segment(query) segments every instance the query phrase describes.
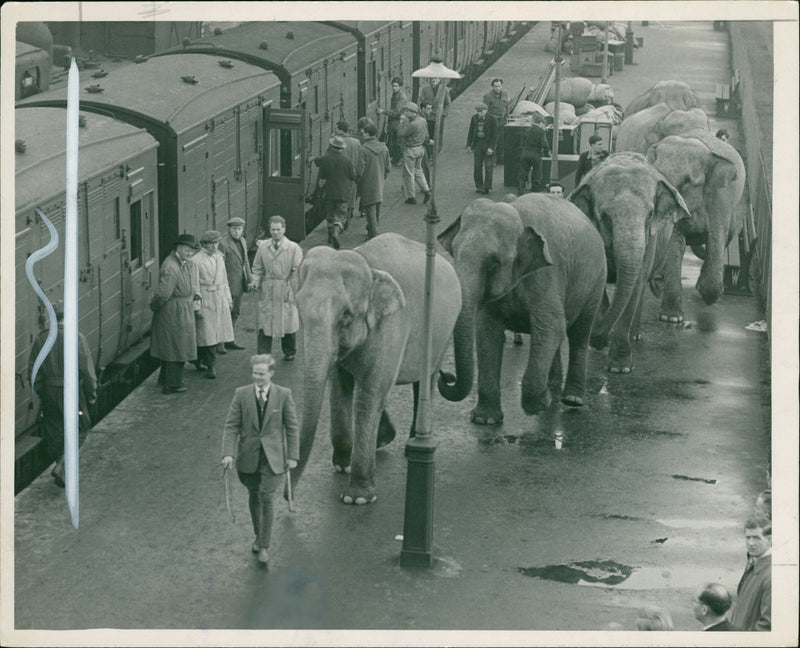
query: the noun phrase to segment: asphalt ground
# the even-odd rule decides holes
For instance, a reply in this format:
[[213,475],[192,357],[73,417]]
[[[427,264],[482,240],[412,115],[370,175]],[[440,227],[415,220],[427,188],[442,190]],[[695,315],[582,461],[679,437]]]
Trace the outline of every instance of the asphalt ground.
[[[765,481],[770,456],[769,347],[766,334],[745,328],[761,318],[755,298],[726,296],[712,308],[704,306],[693,288],[700,265],[688,252],[683,270],[687,325],[673,328],[656,321],[657,300],[648,297],[643,318],[645,341],[635,347],[635,371],[628,376],[606,374],[604,352],[590,352],[587,406],[576,411],[557,404],[539,417],[526,417],[519,406],[519,384],[529,348],[507,342],[502,381],[506,419],[502,426],[480,427],[468,423],[476,394],[459,404],[433,399],[432,418],[437,446],[435,461],[434,567],[410,570],[399,566],[406,471],[402,435],[377,455],[377,503],[349,508],[337,501],[345,478],[331,470],[327,407],[323,411],[311,460],[296,491],[295,513],[279,504],[269,571],[260,569],[249,549],[252,538],[244,488],[234,482],[232,504],[235,522],[227,510],[218,462],[222,424],[234,387],[249,382],[248,358],[255,346],[254,296],[247,296],[236,336],[249,350],[229,353],[218,362],[219,379],[213,383],[187,367],[189,393],[163,397],[151,376],[93,430],[81,451],[80,530],[72,530],[62,492],[45,473],[15,499],[15,627],[22,629],[194,629],[186,644],[232,642],[212,630],[339,630],[322,638],[304,633],[237,635],[261,643],[443,643],[449,635],[419,635],[419,630],[475,631],[457,643],[498,643],[498,631],[582,631],[574,643],[598,641],[596,631],[635,629],[635,609],[650,602],[669,609],[677,630],[699,631],[689,603],[694,588],[706,581],[719,581],[734,590],[745,561],[741,527]],[[635,64],[610,80],[622,105],[678,66],[713,113],[713,84],[728,75],[725,36],[706,23],[649,24]],[[443,230],[472,199],[471,154],[464,149],[467,122],[492,77],[502,76],[510,93],[549,63],[551,55],[542,50],[548,25],[538,25],[452,104],[437,179],[437,204]],[[391,170],[381,227],[422,241],[426,206],[402,204],[399,169]],[[394,388],[387,408],[399,431],[410,428],[411,388]],[[301,409],[303,353],[292,364],[279,361],[275,381],[291,387]],[[363,241],[358,219],[342,237],[347,248]],[[304,249],[325,242],[324,225],[303,242]],[[501,167],[492,197],[502,198]],[[502,635],[512,642],[534,640],[526,635]],[[381,630],[365,639],[353,630]],[[675,635],[673,641],[692,641],[696,635]],[[125,642],[137,643],[137,635],[123,634]],[[103,643],[103,632],[88,637]]]

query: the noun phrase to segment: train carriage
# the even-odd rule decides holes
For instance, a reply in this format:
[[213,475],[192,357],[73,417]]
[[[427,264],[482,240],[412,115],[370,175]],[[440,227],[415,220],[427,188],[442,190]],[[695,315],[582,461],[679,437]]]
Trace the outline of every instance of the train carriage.
[[[149,330],[151,319],[147,301],[158,280],[156,228],[158,196],[156,172],[157,141],[145,131],[102,115],[81,113],[78,202],[79,252],[79,329],[86,336],[98,367],[105,368]],[[15,339],[16,395],[15,427],[18,435],[35,422],[34,396],[28,383],[27,365],[33,340],[46,325],[47,315],[43,305],[28,282],[25,267],[28,257],[51,241],[48,228],[34,210],[38,208],[55,225],[60,239],[57,250],[33,266],[34,276],[52,303],[63,297],[65,205],[64,169],[66,165],[66,110],[58,108],[28,108],[16,110],[15,199],[16,223],[16,335]]]
[[15,101],[47,90],[49,86],[49,79],[51,66],[50,57],[47,51],[21,41],[16,41],[15,82]]
[[[138,127],[147,129],[159,143],[159,247],[162,260],[169,252],[179,233],[186,232],[197,234],[210,229],[223,229],[230,216],[245,218],[247,235],[252,238],[263,224],[265,214],[262,157],[270,154],[270,144],[264,141],[264,113],[279,103],[280,83],[274,74],[243,62],[199,54],[161,56],[116,70],[96,83],[81,83],[81,109],[109,115]],[[17,106],[66,106],[65,89],[33,97]]]

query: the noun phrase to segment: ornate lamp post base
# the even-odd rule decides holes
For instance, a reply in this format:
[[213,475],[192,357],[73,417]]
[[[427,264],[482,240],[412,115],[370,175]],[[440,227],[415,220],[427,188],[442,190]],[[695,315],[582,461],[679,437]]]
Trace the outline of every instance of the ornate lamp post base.
[[429,437],[411,437],[405,447],[405,454],[408,459],[403,542],[400,560],[401,567],[431,567],[433,559],[432,549],[433,527],[434,469],[434,452],[437,444]]

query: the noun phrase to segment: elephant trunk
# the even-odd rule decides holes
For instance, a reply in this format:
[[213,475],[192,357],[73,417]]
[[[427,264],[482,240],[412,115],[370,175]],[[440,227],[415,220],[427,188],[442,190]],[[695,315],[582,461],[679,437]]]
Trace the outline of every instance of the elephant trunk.
[[475,309],[474,302],[470,299],[464,301],[453,331],[454,353],[456,372],[455,381],[451,380],[452,376],[440,372],[438,383],[439,392],[448,401],[462,401],[471,393],[474,377],[474,347],[475,325],[474,317]]
[[316,334],[306,328],[303,332],[303,340],[305,364],[304,371],[304,398],[300,433],[298,466],[292,471],[293,481],[298,482],[308,461],[314,442],[326,386],[333,357],[333,353],[328,349],[324,348],[324,342],[329,336]]

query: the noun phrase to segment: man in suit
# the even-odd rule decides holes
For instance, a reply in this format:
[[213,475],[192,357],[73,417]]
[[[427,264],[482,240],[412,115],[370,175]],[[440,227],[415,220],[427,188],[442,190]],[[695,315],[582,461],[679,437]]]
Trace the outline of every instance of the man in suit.
[[266,566],[269,560],[268,552],[274,515],[273,495],[282,483],[284,473],[296,466],[299,455],[298,422],[294,403],[290,389],[272,383],[276,363],[270,354],[253,355],[250,360],[253,383],[236,389],[226,419],[222,443],[222,463],[225,469],[230,469],[235,461],[239,480],[247,488],[249,496],[249,508],[256,539],[252,546],[253,553],[258,553],[258,561]]
[[[241,217],[233,217],[227,223],[228,231],[219,242],[218,248],[224,257],[227,276],[233,305],[230,314],[234,326],[240,314],[241,303],[243,295],[248,289],[248,285],[251,281],[251,270],[248,257],[247,242],[243,235],[245,222]],[[240,350],[246,348],[234,341],[224,343],[224,349]]]
[[597,166],[609,156],[609,152],[603,148],[603,138],[599,135],[593,133],[588,140],[590,148],[580,154],[575,174],[575,187],[579,186],[582,179],[591,169]]
[[732,604],[732,597],[726,588],[720,584],[714,583],[708,583],[696,593],[692,600],[692,604],[694,616],[703,626],[703,631],[733,631],[733,627],[727,619],[726,614]]
[[737,601],[731,616],[731,622],[738,630],[749,631],[771,631],[771,522],[768,518],[752,517],[745,524],[745,540],[747,551],[747,564],[737,588]]
[[478,103],[475,108],[476,112],[471,119],[468,132],[467,147],[473,151],[474,159],[474,170],[473,177],[477,193],[489,194],[492,189],[496,145],[499,133],[499,126],[497,120],[492,116],[487,114],[487,106],[483,103]]

